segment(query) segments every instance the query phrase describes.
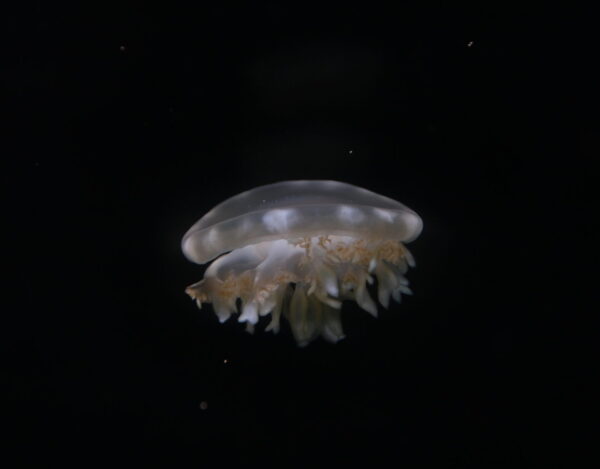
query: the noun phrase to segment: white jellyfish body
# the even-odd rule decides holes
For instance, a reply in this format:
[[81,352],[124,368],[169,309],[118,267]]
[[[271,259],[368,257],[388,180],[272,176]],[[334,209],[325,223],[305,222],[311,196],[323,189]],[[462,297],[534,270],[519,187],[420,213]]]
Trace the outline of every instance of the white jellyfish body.
[[189,260],[202,264],[217,258],[207,269],[203,280],[188,287],[186,291],[199,305],[210,302],[221,323],[238,311],[238,298],[241,306],[238,321],[246,323],[250,333],[261,316],[272,315],[267,329],[278,333],[281,315],[287,318],[298,345],[305,345],[320,335],[329,341],[336,342],[344,337],[339,313],[343,300],[353,300],[372,315],[377,316],[377,307],[365,286],[377,277],[377,298],[384,307],[388,308],[390,296],[398,302],[402,293],[409,294],[408,282],[404,276],[409,266],[414,266],[414,260],[403,243],[413,241],[422,231],[422,220],[416,213],[399,202],[347,183],[317,180],[313,181],[287,181],[259,187],[235,196],[216,206],[189,229],[182,239],[182,250]]

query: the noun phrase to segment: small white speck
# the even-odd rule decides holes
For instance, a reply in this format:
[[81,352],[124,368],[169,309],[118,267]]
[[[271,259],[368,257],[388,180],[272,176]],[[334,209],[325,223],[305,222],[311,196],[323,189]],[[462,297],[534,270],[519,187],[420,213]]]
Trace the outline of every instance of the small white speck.
[[353,150],[349,150],[348,152],[350,156],[351,155],[353,154]]
[[126,50],[126,47],[123,45],[122,44],[119,48],[120,51],[123,52]]
[[218,243],[220,237],[217,229],[213,227],[208,233],[204,241],[207,246],[213,246]]
[[228,362],[228,359],[224,359],[223,362],[225,364],[229,363]]
[[363,213],[358,209],[354,207],[348,206],[343,205],[338,208],[337,213],[337,217],[342,221],[348,223],[359,223],[363,221],[365,217]]
[[264,214],[262,220],[267,229],[272,233],[280,233],[289,230],[298,220],[295,211],[292,209],[274,209]]
[[468,41],[467,47],[471,47],[474,43],[474,41],[470,41],[469,43]]
[[382,220],[389,223],[393,223],[395,218],[394,217],[393,212],[387,210],[376,208],[372,210],[374,211],[374,213]]

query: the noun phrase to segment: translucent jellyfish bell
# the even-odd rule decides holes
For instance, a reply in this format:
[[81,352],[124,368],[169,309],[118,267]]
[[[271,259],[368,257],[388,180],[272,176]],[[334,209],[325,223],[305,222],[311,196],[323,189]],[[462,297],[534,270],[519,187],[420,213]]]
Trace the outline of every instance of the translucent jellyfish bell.
[[207,269],[203,280],[188,287],[186,291],[199,305],[210,301],[221,323],[237,312],[237,299],[241,299],[241,313],[238,320],[247,323],[247,328],[251,333],[260,316],[271,315],[271,321],[266,329],[278,332],[282,313],[288,320],[295,338],[303,346],[320,335],[334,343],[344,337],[341,324],[340,309],[343,300],[353,300],[372,315],[377,316],[377,308],[365,285],[373,282],[373,275],[377,277],[377,296],[380,303],[387,308],[391,297],[399,302],[401,293],[409,294],[408,282],[403,275],[415,262],[403,243],[413,241],[422,231],[422,220],[414,211],[396,201],[350,184],[334,181],[287,181],[259,187],[235,196],[219,204],[193,225],[183,237],[182,250],[188,259],[202,265],[218,257]]

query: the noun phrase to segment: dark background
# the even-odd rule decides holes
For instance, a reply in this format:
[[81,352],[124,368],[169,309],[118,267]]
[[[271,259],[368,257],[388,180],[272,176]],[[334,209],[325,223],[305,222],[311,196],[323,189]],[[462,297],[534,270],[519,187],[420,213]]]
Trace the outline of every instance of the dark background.
[[[584,182],[598,151],[598,121],[585,88],[593,84],[587,45],[593,34],[582,12],[485,6],[449,6],[440,2],[409,2],[382,9],[373,4],[328,6],[279,2],[198,7],[129,3],[62,9],[39,2],[4,15],[2,81],[9,118],[3,123],[8,170],[3,172],[8,242],[17,302],[6,311],[7,387],[11,438],[7,441],[21,462],[190,462],[198,467],[209,461],[247,463],[274,460],[287,467],[358,462],[372,466],[435,464],[439,467],[567,467],[577,453],[570,441],[580,427],[567,424],[579,391],[572,383],[573,367],[564,354],[579,342],[564,322],[585,304],[574,295],[565,300],[570,277],[582,274],[571,266],[592,234],[582,214],[588,201]],[[180,237],[201,215],[226,198],[256,186],[284,179],[344,180],[404,202],[424,218],[423,236],[409,246],[418,263],[408,274],[414,294],[374,319],[351,303],[343,305],[346,339],[335,346],[318,341],[303,350],[296,347],[287,326],[277,337],[260,330],[251,337],[234,320],[220,326],[210,307],[199,311],[182,290],[202,277],[203,268],[187,262],[180,251]]]

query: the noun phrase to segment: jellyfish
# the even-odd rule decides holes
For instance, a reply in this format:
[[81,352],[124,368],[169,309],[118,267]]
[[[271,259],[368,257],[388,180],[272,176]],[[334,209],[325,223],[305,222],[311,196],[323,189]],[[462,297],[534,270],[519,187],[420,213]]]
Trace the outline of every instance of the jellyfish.
[[186,292],[201,308],[203,303],[211,303],[221,324],[237,313],[238,321],[246,324],[246,330],[251,333],[261,317],[270,315],[270,321],[265,330],[279,332],[282,317],[286,318],[298,345],[304,346],[320,336],[333,344],[344,338],[341,320],[341,307],[344,300],[354,301],[363,309],[377,318],[378,309],[366,286],[371,284],[380,304],[387,309],[392,298],[399,303],[402,294],[412,294],[405,273],[416,264],[405,244],[417,238],[422,229],[422,220],[413,210],[394,200],[348,183],[325,180],[305,180],[301,181],[287,181],[261,186],[229,198],[209,211],[188,230],[182,240],[182,250],[188,260],[200,264],[211,262],[202,280],[187,287]]

